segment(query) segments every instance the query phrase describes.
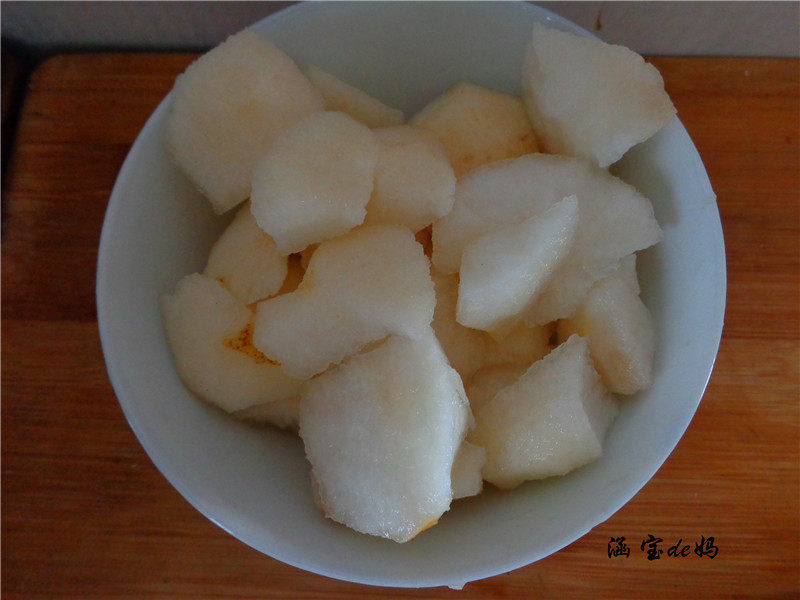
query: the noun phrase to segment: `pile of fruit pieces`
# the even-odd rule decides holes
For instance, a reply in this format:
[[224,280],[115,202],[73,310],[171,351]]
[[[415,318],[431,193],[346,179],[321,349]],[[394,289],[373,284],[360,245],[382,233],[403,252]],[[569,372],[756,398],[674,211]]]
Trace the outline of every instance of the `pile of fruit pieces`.
[[617,412],[616,394],[630,394],[651,386],[654,334],[650,314],[639,298],[634,253],[657,243],[662,235],[649,200],[605,169],[669,122],[675,113],[658,72],[630,50],[536,25],[525,56],[521,99],[463,81],[436,98],[404,125],[404,114],[316,67],[301,71],[290,58],[256,32],[242,31],[195,62],[176,81],[165,135],[170,157],[221,214],[244,203],[212,249],[204,272],[187,276],[161,302],[166,330],[179,374],[191,392],[238,418],[298,430],[311,465],[315,501],[325,515],[358,531],[404,542],[436,523],[454,499],[479,494],[484,480],[502,488],[569,472],[601,456],[605,433]]

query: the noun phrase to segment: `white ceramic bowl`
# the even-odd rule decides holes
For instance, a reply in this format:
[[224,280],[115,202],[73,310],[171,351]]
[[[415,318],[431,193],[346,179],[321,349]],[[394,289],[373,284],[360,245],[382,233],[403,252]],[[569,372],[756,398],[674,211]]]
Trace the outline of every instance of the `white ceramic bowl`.
[[[654,316],[658,334],[654,388],[627,401],[609,434],[603,458],[565,477],[529,483],[507,494],[491,490],[476,498],[457,502],[436,526],[406,545],[361,535],[323,518],[313,505],[302,444],[295,435],[243,425],[191,397],[176,374],[162,326],[156,297],[172,288],[183,275],[202,269],[209,247],[228,219],[220,219],[167,160],[162,144],[167,97],[152,115],[130,151],[113,190],[102,233],[97,280],[98,320],[110,378],[129,423],[157,467],[188,501],[215,523],[249,545],[283,562],[330,577],[375,585],[417,587],[460,584],[515,569],[556,552],[607,519],[646,484],[676,445],[698,406],[714,363],[722,327],[726,284],[723,239],[715,198],[698,153],[677,119],[653,138],[629,152],[614,170],[650,198],[666,234],[663,242],[641,256],[639,269],[644,299]],[[253,26],[299,62],[310,62],[330,71],[411,114],[456,81],[464,78],[507,92],[518,93],[522,53],[533,22],[539,21],[588,36],[587,32],[542,9],[525,3],[310,3],[286,9]]]

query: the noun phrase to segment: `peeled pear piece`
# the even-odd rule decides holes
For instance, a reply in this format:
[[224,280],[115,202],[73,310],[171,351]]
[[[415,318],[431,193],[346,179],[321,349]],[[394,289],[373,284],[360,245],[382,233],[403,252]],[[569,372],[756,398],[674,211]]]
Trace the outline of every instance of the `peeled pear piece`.
[[250,30],[245,30],[232,36],[193,63],[177,79],[172,91],[166,126],[166,145],[168,153],[193,183],[209,199],[216,213],[223,213],[245,200],[250,195],[251,173],[254,164],[271,146],[276,137],[302,119],[325,108],[323,98],[290,58],[262,36]]
[[498,228],[467,243],[462,254],[457,312],[457,322],[478,329],[489,330],[510,318],[518,315],[534,302],[558,266],[563,262],[571,248],[579,220],[578,202],[574,195],[558,202],[543,212],[513,224]]
[[479,369],[487,365],[512,362],[521,363],[526,367],[542,357],[549,351],[548,343],[552,333],[550,326],[536,327],[530,328],[523,323],[503,324],[502,330],[494,330],[487,332],[463,326],[456,321],[456,312],[459,283],[458,275],[443,275],[433,268],[431,274],[435,286],[436,296],[436,303],[432,326],[450,363],[466,382]]
[[498,348],[497,359],[494,363],[506,362],[523,364],[527,366],[547,355],[551,349],[549,343],[551,338],[556,331],[555,323],[539,326],[531,327],[515,319],[513,319],[502,323],[487,332]]
[[636,290],[631,285],[630,272],[622,266],[618,271],[594,285],[573,317],[558,323],[559,338],[567,338],[573,334],[586,338],[593,362],[604,384],[609,391],[622,394],[632,394],[640,390],[649,388],[653,382],[653,361],[655,345],[655,330],[650,312],[640,299]]
[[651,203],[630,185],[581,159],[543,154],[531,155],[483,166],[457,182],[454,209],[433,225],[433,264],[443,273],[452,273],[459,270],[464,246],[481,235],[541,213],[567,196],[577,196],[580,217],[570,263],[583,266],[615,264],[621,257],[658,242],[663,234],[655,219]]
[[617,261],[610,258],[600,262],[582,264],[573,257],[568,257],[567,264],[562,265],[553,275],[548,285],[523,316],[523,320],[531,327],[572,316],[596,281],[618,272],[638,295],[639,287],[635,269],[635,255],[631,254]]
[[460,266],[464,247],[473,239],[512,223],[516,223],[542,212],[566,196],[576,195],[579,206],[579,220],[572,248],[531,307],[525,311],[524,320],[529,326],[540,325],[572,315],[594,282],[616,269],[620,258],[656,243],[662,238],[662,232],[655,219],[651,203],[630,185],[581,159],[541,154],[534,154],[479,168],[458,182],[453,210],[433,225],[433,264],[443,272],[455,272]]
[[373,225],[361,227],[344,236],[321,243],[312,256],[302,282],[296,291],[262,301],[257,305],[253,340],[256,347],[267,355],[280,362],[287,374],[304,379],[321,372],[369,343],[393,333],[417,340],[428,331],[433,314],[435,301],[434,288],[430,277],[428,259],[410,231],[399,225]]
[[475,372],[465,385],[465,390],[473,413],[477,413],[482,407],[490,402],[500,391],[516,382],[527,370],[530,365],[515,363],[489,364]]
[[509,489],[529,480],[565,474],[598,458],[602,452],[602,445],[607,428],[617,413],[617,406],[603,386],[592,364],[586,342],[583,338],[572,336],[543,359],[533,364],[514,384],[501,390],[475,414],[477,425],[469,440],[485,447],[487,458],[482,477],[499,487]]
[[409,123],[427,130],[434,134],[444,146],[457,178],[481,165],[538,151],[538,146],[533,129],[520,98],[499,92],[468,82],[460,82],[431,102],[412,118]]
[[582,157],[604,167],[616,162],[632,146],[646,140],[672,120],[676,111],[664,88],[664,82],[658,70],[628,48],[608,44],[594,38],[580,36],[535,24],[532,39],[526,50],[522,75],[523,95],[528,112],[535,129],[547,151],[551,153]]
[[456,455],[451,474],[453,499],[458,499],[477,495],[482,491],[483,483],[481,472],[486,460],[486,454],[484,449],[465,440],[461,445]]
[[245,304],[249,304],[277,293],[280,289],[287,275],[287,257],[279,253],[272,238],[259,227],[251,213],[248,203],[239,209],[233,220],[212,248],[203,274],[218,280],[235,296]]
[[[185,277],[179,282],[174,292],[161,297],[160,301],[165,329],[179,375],[189,389],[199,397],[231,413],[236,413],[258,405],[274,405],[294,402],[298,395],[303,381],[287,376],[279,365],[252,346],[253,313],[216,280],[201,274],[194,274]],[[288,423],[284,418],[263,418],[282,427]]]
[[577,309],[594,283],[616,269],[617,265],[613,264],[596,268],[585,268],[568,258],[552,276],[547,286],[523,315],[523,321],[531,327],[544,323],[571,316]]
[[459,376],[449,365],[429,328],[418,341],[394,335],[375,350],[354,357],[309,382],[304,392],[300,418],[300,433],[312,471],[318,502],[327,517],[361,532],[405,543],[435,523],[450,506],[453,496],[451,473],[471,415]]
[[456,321],[456,312],[459,283],[458,275],[444,275],[432,268],[431,274],[435,287],[436,303],[432,326],[450,363],[465,381],[486,363],[491,352],[496,349],[496,345],[486,332],[466,327]]
[[409,126],[398,126],[373,130],[381,146],[374,177],[374,185],[366,216],[365,223],[393,223],[404,225],[415,232],[424,228],[450,211],[454,202],[455,176],[443,148],[436,138],[424,130]]
[[306,68],[305,73],[314,86],[319,90],[325,100],[326,110],[342,112],[347,114],[370,128],[386,127],[402,124],[405,120],[403,112],[397,109],[390,107],[363,91],[313,65]]
[[260,227],[275,240],[279,252],[286,254],[303,251],[307,246],[344,234],[363,222],[373,186],[373,178],[379,147],[376,136],[364,125],[341,112],[322,112],[307,117],[277,138],[268,152],[255,165],[252,176],[251,210]]

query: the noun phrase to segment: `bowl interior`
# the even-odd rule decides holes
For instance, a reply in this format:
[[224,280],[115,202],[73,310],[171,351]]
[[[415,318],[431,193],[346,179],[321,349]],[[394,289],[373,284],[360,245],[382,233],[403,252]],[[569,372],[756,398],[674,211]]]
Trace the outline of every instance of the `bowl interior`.
[[[700,158],[685,130],[677,119],[649,141],[629,151],[614,171],[650,198],[666,235],[664,242],[642,254],[638,268],[645,302],[653,313],[658,334],[655,387],[628,400],[609,434],[603,458],[567,476],[524,485],[510,494],[490,490],[478,497],[456,502],[438,525],[406,545],[360,535],[323,518],[313,505],[302,445],[295,435],[243,425],[191,397],[177,377],[163,332],[157,300],[183,276],[202,268],[211,244],[230,218],[216,218],[207,203],[166,160],[162,138],[167,99],[158,107],[136,141],[120,173],[108,207],[99,253],[97,292],[99,326],[110,377],[127,419],[154,463],[187,500],[210,519],[250,546],[289,564],[334,578],[377,585],[410,586],[457,585],[517,568],[557,551],[612,515],[649,480],[675,446],[693,416],[707,383],[720,339],[725,297],[725,267],[722,234],[715,198]],[[518,93],[522,53],[534,20],[579,32],[583,31],[542,9],[522,3],[313,3],[298,5],[253,25],[300,63],[314,63],[410,114],[455,82],[464,78],[503,91]]]

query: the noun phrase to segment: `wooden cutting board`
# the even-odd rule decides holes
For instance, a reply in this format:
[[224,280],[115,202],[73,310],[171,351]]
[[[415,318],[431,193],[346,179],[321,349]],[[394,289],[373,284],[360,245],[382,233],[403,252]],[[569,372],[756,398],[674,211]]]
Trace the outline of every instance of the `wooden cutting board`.
[[[143,123],[193,56],[164,54],[56,55],[34,73],[22,112],[3,203],[2,278],[2,598],[349,598],[358,597],[651,598],[726,597],[790,598],[798,596],[798,266],[800,64],[797,60],[673,58],[653,59],[709,171],[721,211],[728,261],[728,305],[721,349],[707,393],[686,435],[653,480],[612,518],[555,555],[514,572],[467,585],[464,591],[377,589],[336,581],[292,568],[250,549],[204,518],[171,487],[146,456],[126,422],[107,379],[97,333],[94,287],[97,248],[105,208],[120,165]],[[680,539],[692,549],[701,536],[714,536],[717,556],[667,557],[666,548]],[[649,562],[639,545],[650,533],[663,539],[663,558]],[[625,535],[631,556],[608,558],[608,540]]]

